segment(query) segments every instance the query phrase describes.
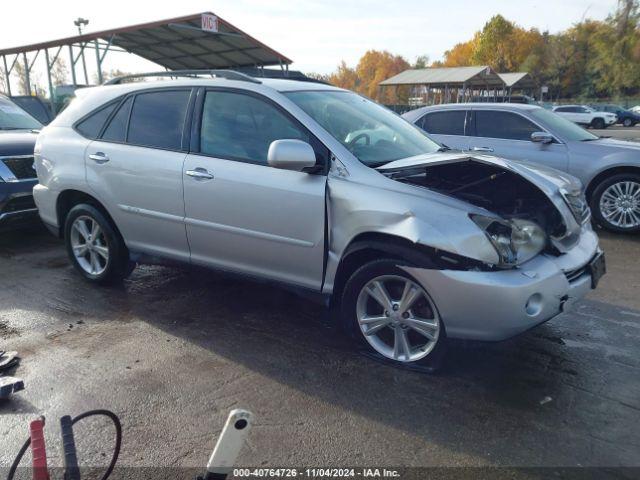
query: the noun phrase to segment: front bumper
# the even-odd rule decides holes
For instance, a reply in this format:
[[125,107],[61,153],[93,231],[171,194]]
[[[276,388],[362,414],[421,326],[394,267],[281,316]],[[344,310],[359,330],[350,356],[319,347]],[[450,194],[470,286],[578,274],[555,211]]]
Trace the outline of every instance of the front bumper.
[[494,341],[510,338],[552,318],[571,307],[575,302],[585,296],[591,288],[591,275],[586,267],[599,251],[597,235],[588,226],[584,226],[579,243],[567,253],[557,257],[540,255],[515,269],[489,272],[485,271],[434,270],[409,267],[401,267],[418,280],[431,296],[437,307],[446,329],[448,337],[453,338]]
[[36,179],[13,182],[4,182],[0,183],[0,230],[8,230],[34,224],[38,222],[38,211],[33,200],[32,189],[37,181]]

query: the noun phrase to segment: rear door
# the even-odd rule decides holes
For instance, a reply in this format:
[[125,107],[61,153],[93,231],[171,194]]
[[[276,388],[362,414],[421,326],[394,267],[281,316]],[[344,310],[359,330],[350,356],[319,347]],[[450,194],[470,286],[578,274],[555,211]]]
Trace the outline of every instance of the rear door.
[[554,110],[554,112],[562,116],[567,119],[576,123],[580,123],[580,119],[577,111],[577,107],[559,107]]
[[546,130],[521,114],[503,110],[495,110],[483,108],[474,108],[471,125],[471,129],[475,132],[475,136],[470,141],[472,151],[503,157],[509,159],[527,161],[566,171],[568,164],[568,158],[566,146],[558,141],[548,144],[536,143],[531,141],[531,134],[535,132],[545,132]]
[[184,210],[182,176],[182,169],[188,147],[185,135],[192,89],[178,89],[157,89],[138,93],[122,99],[110,116],[98,139],[88,145],[85,155],[87,181],[97,197],[104,203],[120,230],[128,247],[132,250],[165,257],[188,261],[189,253],[184,224]]
[[467,121],[467,110],[463,109],[447,109],[445,110],[430,112],[423,116],[416,124],[426,132],[436,141],[446,146],[455,150],[468,150],[469,146],[468,139],[465,134],[465,129]]
[[576,122],[583,124],[590,124],[594,117],[594,113],[590,110],[586,108],[582,107],[575,107]]
[[326,171],[310,173],[272,168],[267,163],[267,153],[271,142],[281,139],[298,139],[310,143],[316,152],[317,161],[326,165],[329,152],[303,126],[270,99],[247,91],[227,89],[210,89],[205,92],[196,117],[193,150],[187,157],[184,167],[185,220],[193,263],[220,268],[294,284],[317,290],[321,288],[324,260]]

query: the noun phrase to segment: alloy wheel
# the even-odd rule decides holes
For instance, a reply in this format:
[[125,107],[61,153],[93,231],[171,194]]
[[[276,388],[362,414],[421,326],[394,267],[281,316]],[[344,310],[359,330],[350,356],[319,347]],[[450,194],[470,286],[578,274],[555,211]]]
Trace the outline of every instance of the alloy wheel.
[[440,335],[441,323],[434,303],[424,289],[410,279],[397,275],[387,275],[377,277],[365,284],[358,296],[356,307],[357,320],[361,331],[367,341],[377,352],[386,357],[400,362],[411,362],[419,360],[429,355],[437,343]]
[[70,235],[71,246],[76,260],[80,267],[87,273],[91,275],[97,276],[101,274],[106,270],[109,259],[109,246],[105,234],[96,220],[86,215],[82,215],[75,219],[72,225]]
[[599,206],[602,217],[612,225],[620,228],[629,229],[640,227],[640,183],[633,181],[622,181],[611,185],[604,191],[600,199]]

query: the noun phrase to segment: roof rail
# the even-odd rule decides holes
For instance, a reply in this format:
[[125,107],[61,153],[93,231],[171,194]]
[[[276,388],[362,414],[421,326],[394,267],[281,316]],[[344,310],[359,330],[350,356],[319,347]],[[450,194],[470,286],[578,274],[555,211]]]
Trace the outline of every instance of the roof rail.
[[206,75],[217,78],[224,78],[230,80],[244,81],[259,84],[263,83],[262,82],[246,74],[232,70],[217,69],[209,70],[205,69],[203,70],[194,69],[190,70],[176,70],[135,74],[116,77],[104,83],[104,85],[114,85],[123,83],[124,80],[152,77],[191,77],[206,76]]

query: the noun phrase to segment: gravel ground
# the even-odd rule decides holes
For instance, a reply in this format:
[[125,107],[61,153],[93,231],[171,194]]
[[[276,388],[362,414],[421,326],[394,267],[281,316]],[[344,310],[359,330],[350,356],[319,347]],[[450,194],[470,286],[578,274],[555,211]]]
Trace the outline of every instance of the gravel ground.
[[[205,464],[229,409],[241,407],[254,411],[256,422],[239,464],[256,466],[594,466],[599,467],[640,466],[640,294],[640,238],[603,235],[602,244],[608,257],[609,275],[576,309],[514,339],[496,344],[453,344],[444,370],[435,376],[386,366],[353,352],[340,333],[324,320],[319,307],[272,286],[231,279],[207,271],[151,266],[139,267],[122,287],[100,288],[84,283],[69,265],[62,244],[43,231],[4,234],[0,239],[0,348],[20,351],[23,361],[14,373],[25,379],[26,389],[0,404],[0,466],[8,466],[27,435],[27,421],[41,414],[47,415],[50,465],[61,465],[57,419],[64,414],[76,415],[90,408],[110,408],[120,416],[125,430],[120,466],[198,467]],[[104,466],[111,452],[111,432],[99,421],[90,421],[76,429],[83,465]]]

